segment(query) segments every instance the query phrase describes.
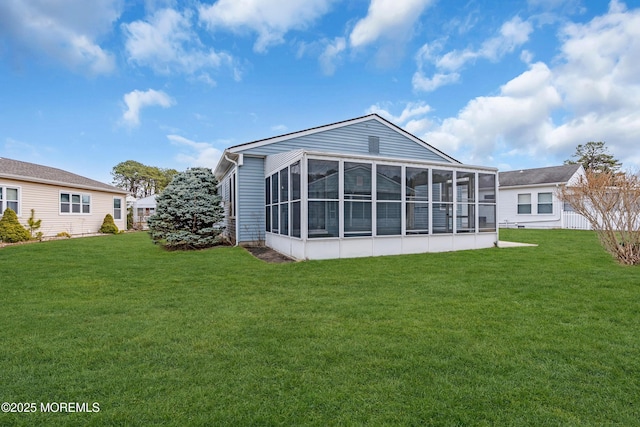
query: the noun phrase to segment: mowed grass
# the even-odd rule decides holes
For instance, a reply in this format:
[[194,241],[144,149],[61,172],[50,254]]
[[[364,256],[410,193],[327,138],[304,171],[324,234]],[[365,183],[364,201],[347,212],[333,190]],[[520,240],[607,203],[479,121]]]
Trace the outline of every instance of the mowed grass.
[[640,425],[640,268],[619,266],[603,251],[592,232],[560,230],[501,230],[501,239],[536,243],[540,246],[344,260],[314,261],[278,265],[264,263],[240,248],[222,247],[193,252],[167,252],[153,245],[145,233],[46,242],[0,249],[0,402],[99,402],[99,413],[0,413],[0,425],[560,425]]

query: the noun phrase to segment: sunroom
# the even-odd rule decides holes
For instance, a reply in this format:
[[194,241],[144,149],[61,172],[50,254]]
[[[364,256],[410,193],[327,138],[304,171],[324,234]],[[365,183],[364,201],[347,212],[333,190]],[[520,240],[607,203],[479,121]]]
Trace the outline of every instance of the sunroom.
[[497,172],[495,168],[372,156],[296,150],[267,156],[265,163],[264,212],[266,245],[297,259],[323,259],[449,251],[493,247],[498,240],[496,216]]

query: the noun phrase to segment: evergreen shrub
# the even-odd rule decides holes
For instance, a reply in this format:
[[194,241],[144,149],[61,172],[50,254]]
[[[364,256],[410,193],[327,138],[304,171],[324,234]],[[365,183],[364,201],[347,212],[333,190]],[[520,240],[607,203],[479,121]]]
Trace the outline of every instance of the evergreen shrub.
[[217,192],[217,181],[210,169],[206,168],[192,168],[175,176],[163,192],[156,197],[156,213],[148,219],[148,224],[152,240],[168,249],[199,249],[213,246],[221,243],[220,235],[223,230],[221,223],[224,217],[224,210],[221,204],[221,199]]
[[112,215],[111,214],[107,214],[104,219],[101,227],[99,230],[100,233],[114,234],[118,234],[119,230],[115,223]]
[[21,225],[18,220],[17,215],[11,208],[6,208],[0,222],[0,241],[7,243],[12,243],[30,240],[31,236],[28,230]]

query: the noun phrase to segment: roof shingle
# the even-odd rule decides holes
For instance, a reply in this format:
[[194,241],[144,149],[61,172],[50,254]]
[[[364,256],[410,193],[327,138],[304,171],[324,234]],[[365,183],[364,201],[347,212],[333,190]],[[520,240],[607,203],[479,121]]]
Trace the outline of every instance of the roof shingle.
[[550,184],[557,183],[567,183],[579,168],[581,164],[571,164],[569,165],[519,170],[503,172],[499,172],[499,181],[500,187],[504,187],[528,185]]
[[64,185],[106,191],[122,193],[126,193],[126,191],[116,187],[88,178],[59,169],[21,161],[4,158],[0,158],[0,176],[9,179],[14,179]]

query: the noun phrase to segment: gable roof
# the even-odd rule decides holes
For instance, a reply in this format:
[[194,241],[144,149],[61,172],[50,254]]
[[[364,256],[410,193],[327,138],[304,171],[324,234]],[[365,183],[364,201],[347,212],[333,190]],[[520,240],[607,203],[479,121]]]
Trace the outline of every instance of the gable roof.
[[568,165],[527,169],[503,172],[499,172],[499,181],[500,187],[522,186],[531,185],[551,184],[562,183],[567,183],[576,172],[581,168],[581,164],[572,164]]
[[230,165],[229,159],[225,158],[225,155],[231,155],[231,157],[237,157],[237,153],[254,148],[312,134],[326,131],[371,120],[375,120],[394,131],[399,133],[416,143],[432,151],[454,163],[461,164],[461,162],[455,159],[398,126],[383,118],[377,114],[373,113],[368,115],[303,130],[240,144],[225,149],[218,164],[214,170],[214,173],[220,173],[227,169]]
[[95,180],[78,175],[59,169],[41,165],[15,160],[4,158],[0,158],[0,178],[10,179],[71,187],[94,190],[122,193],[124,194],[128,193],[127,191]]

